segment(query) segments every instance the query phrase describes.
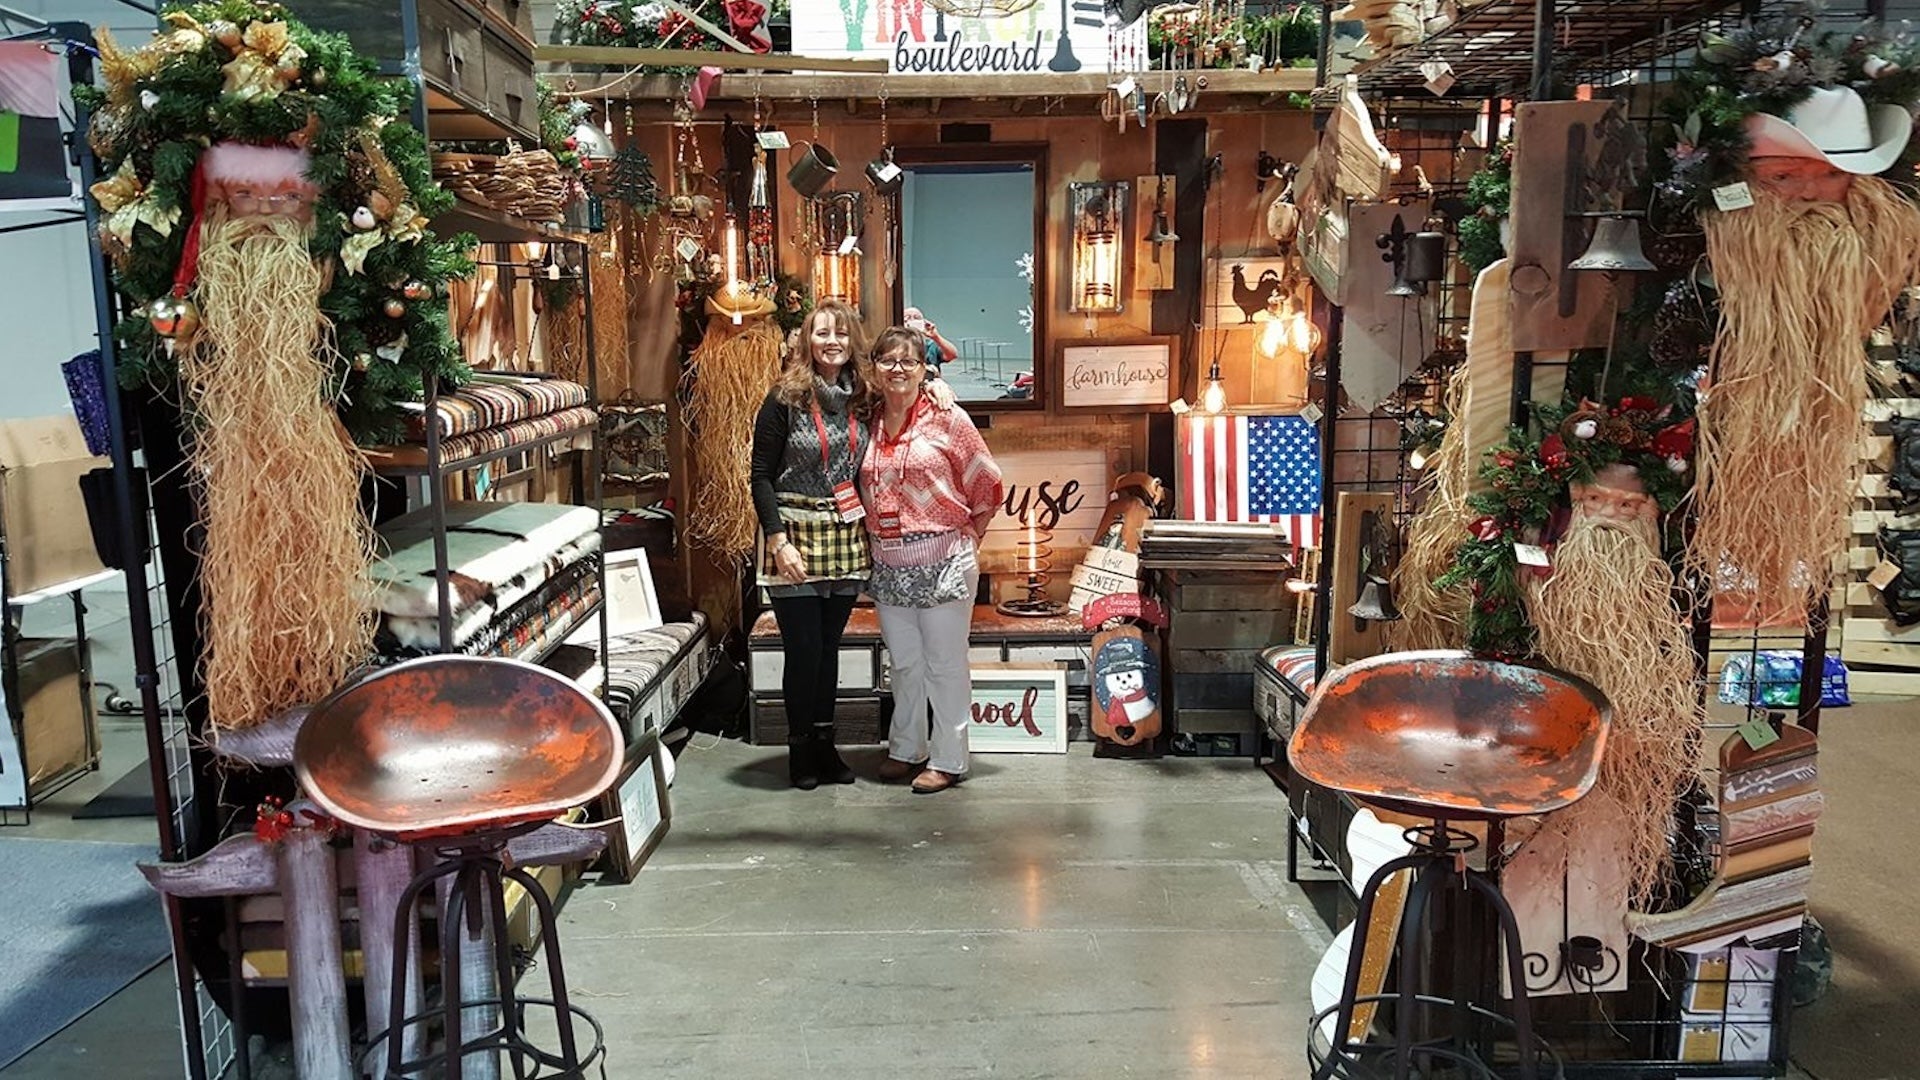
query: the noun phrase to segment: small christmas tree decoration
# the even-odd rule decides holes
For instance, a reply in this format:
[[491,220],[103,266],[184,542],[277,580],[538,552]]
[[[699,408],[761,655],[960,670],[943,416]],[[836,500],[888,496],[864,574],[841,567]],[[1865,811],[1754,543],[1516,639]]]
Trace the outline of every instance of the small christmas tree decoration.
[[660,193],[650,160],[646,154],[630,144],[619,150],[606,169],[602,183],[604,196],[624,203],[639,214],[652,213],[659,205]]
[[409,279],[401,288],[402,295],[409,301],[418,301],[428,299],[432,294],[431,286],[418,279]]
[[406,304],[399,298],[388,298],[383,305],[383,311],[390,318],[399,319],[406,313]]

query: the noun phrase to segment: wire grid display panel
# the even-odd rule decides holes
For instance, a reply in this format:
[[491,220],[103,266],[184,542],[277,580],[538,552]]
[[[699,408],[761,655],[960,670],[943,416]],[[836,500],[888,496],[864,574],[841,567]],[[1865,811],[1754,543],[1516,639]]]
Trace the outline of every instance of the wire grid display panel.
[[[174,643],[174,614],[168,600],[166,573],[160,555],[160,535],[152,512],[147,515],[146,590],[155,665],[154,671],[137,673],[152,677],[156,688],[169,801],[168,827],[177,850],[189,850],[190,827],[201,797],[190,758],[193,739],[179,677],[179,659]],[[230,1018],[217,1006],[203,981],[194,975],[193,998],[196,1017],[181,1016],[183,1065],[187,1076],[223,1077],[237,1058],[236,1032]],[[148,481],[144,505],[153,506],[156,494]],[[197,1028],[200,1035],[197,1046],[187,1033]],[[135,475],[149,477],[152,470],[142,467]],[[184,949],[185,942],[174,941],[175,950]],[[204,1072],[194,1067],[197,1054]]]

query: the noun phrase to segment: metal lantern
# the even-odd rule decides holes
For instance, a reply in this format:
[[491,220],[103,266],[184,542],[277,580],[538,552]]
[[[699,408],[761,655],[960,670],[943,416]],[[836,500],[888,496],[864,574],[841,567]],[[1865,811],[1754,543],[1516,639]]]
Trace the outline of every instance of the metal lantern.
[[1122,284],[1124,268],[1124,221],[1129,184],[1121,180],[1070,184],[1069,189],[1069,209],[1073,232],[1073,267],[1069,310],[1090,313],[1118,313],[1122,307]]

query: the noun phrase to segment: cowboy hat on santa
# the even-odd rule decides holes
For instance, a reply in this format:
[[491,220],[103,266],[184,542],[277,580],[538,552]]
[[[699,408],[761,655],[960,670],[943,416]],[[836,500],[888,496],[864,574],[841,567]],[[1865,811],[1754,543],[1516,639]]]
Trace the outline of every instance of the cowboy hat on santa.
[[1878,175],[1893,166],[1906,146],[1914,123],[1905,107],[1888,103],[1869,107],[1855,90],[1849,87],[1814,88],[1806,98],[1789,109],[1785,117],[1764,113],[1753,114],[1746,120],[1746,132],[1751,143],[1750,158],[1783,157],[1818,160],[1853,175]]

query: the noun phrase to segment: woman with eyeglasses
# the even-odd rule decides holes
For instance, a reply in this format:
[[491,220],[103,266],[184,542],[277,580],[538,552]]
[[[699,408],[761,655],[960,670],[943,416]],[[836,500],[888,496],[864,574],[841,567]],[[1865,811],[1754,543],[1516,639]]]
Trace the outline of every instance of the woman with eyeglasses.
[[888,758],[879,771],[883,780],[912,779],[915,793],[939,793],[967,777],[971,681],[967,654],[971,616],[980,573],[977,556],[979,541],[1002,500],[1001,474],[974,423],[961,407],[937,408],[924,398],[927,345],[921,333],[898,327],[883,332],[872,347],[873,377],[880,390],[880,408],[860,467],[873,565],[869,586],[890,658],[894,706]]

